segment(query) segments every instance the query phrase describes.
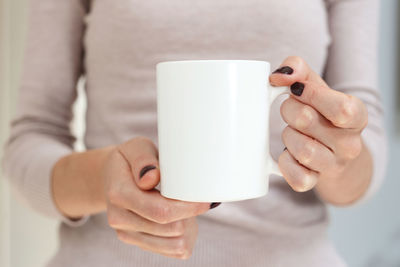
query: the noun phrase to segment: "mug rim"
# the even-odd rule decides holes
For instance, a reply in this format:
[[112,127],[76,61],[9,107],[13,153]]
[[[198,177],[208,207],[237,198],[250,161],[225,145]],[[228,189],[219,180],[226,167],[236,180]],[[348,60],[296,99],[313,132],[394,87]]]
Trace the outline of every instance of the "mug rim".
[[271,64],[267,61],[259,60],[255,60],[235,59],[199,59],[197,60],[185,60],[167,61],[163,61],[156,64],[156,68],[157,67],[161,65],[172,64],[176,64],[195,63],[238,63],[242,62],[257,63],[261,63],[269,65]]

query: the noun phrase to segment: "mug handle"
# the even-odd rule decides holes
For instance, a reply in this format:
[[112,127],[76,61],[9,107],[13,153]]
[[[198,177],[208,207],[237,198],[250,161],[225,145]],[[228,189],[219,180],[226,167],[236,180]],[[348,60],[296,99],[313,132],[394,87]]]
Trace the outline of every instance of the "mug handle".
[[[277,97],[282,95],[285,94],[290,94],[290,88],[287,86],[277,87],[271,86],[269,83],[268,87],[269,97],[269,107],[270,109],[272,104],[276,99]],[[283,176],[279,168],[278,162],[277,162],[273,159],[271,154],[270,151],[270,141],[268,141],[267,154],[267,161],[269,164],[269,169],[268,167],[269,173],[267,174],[275,174],[281,176]],[[267,121],[268,125],[270,125],[270,116],[268,116]],[[270,133],[268,132],[267,140],[270,140]],[[271,116],[271,111],[270,114]]]

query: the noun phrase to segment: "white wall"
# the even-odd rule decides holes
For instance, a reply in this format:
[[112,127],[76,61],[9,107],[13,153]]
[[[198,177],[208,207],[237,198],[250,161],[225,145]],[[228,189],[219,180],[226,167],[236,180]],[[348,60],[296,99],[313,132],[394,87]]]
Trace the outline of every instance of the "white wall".
[[[400,211],[399,207],[400,201],[400,116],[395,113],[400,111],[399,68],[399,56],[398,51],[400,47],[399,38],[399,0],[385,0],[381,2],[381,7],[380,60],[379,66],[380,84],[383,94],[383,99],[386,115],[385,121],[388,132],[390,152],[388,169],[385,181],[381,189],[373,199],[365,205],[348,209],[332,209],[332,225],[330,233],[339,250],[352,267],[368,266],[373,267],[389,267],[400,266]],[[395,263],[391,263],[394,259],[394,250],[398,256]],[[397,233],[397,241],[392,238]]]
[[[7,184],[0,176],[0,234],[1,238],[0,251],[0,267],[37,267],[44,266],[50,255],[53,254],[57,247],[57,222],[41,217],[16,201],[10,192]],[[15,102],[18,80],[20,74],[23,43],[25,28],[26,0],[0,0],[1,5],[0,14],[0,23],[1,33],[0,41],[2,49],[1,57],[2,75],[0,91],[0,106],[1,110],[0,133],[0,143],[2,145],[8,133],[8,121],[14,109],[13,103]],[[0,156],[1,158],[2,149],[0,149]]]
[[[9,71],[5,63],[4,57],[8,49],[4,41],[4,36],[6,36],[6,27],[0,27],[0,99],[8,99],[8,92],[4,88],[8,86],[8,81],[4,77],[8,76]],[[9,266],[9,247],[10,235],[8,234],[9,224],[9,220],[0,219],[0,266]],[[9,193],[7,185],[0,178],[0,218],[9,218],[9,200]],[[0,144],[1,144],[8,132],[5,126],[8,119],[8,110],[9,108],[7,104],[1,103],[0,108]],[[4,1],[0,0],[0,25],[5,25],[6,20],[4,12],[6,6]]]
[[[396,246],[391,240],[391,236],[400,226],[400,212],[397,204],[400,203],[400,180],[397,175],[400,171],[400,164],[396,163],[396,158],[400,158],[400,133],[399,116],[395,115],[399,99],[396,84],[396,78],[399,72],[396,68],[396,58],[394,54],[396,47],[396,33],[398,24],[397,0],[381,0],[382,6],[381,45],[380,50],[381,58],[380,65],[381,83],[384,94],[383,96],[387,114],[386,121],[389,131],[391,150],[390,163],[387,178],[382,189],[376,197],[366,205],[350,209],[332,209],[332,225],[330,233],[338,248],[352,267],[370,266],[389,267],[387,263],[376,263],[380,260],[377,254],[387,251]],[[41,217],[22,206],[13,197],[9,198],[9,191],[1,178],[0,181],[0,267],[42,267],[57,247],[56,222]],[[9,100],[14,100],[20,71],[21,53],[25,29],[24,22],[27,0],[0,0],[0,69],[0,121],[0,144],[8,133],[7,122],[13,110]],[[6,42],[4,32],[6,28],[10,28],[10,38]],[[79,135],[82,135],[82,120],[77,122]],[[10,55],[11,60],[4,60],[4,55]],[[400,244],[395,251],[400,253]],[[82,99],[78,108],[82,109]]]

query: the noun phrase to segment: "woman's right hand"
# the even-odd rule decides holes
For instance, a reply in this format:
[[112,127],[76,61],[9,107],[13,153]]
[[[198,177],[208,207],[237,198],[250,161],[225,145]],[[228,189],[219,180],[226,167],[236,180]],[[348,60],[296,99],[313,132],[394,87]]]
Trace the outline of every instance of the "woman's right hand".
[[198,203],[175,200],[163,197],[158,190],[153,188],[159,183],[160,177],[157,149],[150,139],[138,137],[116,147],[112,150],[103,167],[103,178],[107,208],[108,224],[115,230],[119,239],[126,243],[138,246],[143,249],[171,257],[183,259],[189,258],[196,240],[198,229],[195,216],[210,210],[210,203]]

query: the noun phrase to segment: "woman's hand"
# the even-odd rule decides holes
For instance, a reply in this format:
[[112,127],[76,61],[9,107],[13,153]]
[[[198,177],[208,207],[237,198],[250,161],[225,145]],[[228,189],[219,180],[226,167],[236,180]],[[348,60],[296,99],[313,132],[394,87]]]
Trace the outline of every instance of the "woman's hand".
[[362,101],[355,97],[329,88],[322,78],[310,69],[306,63],[300,57],[288,57],[270,77],[271,84],[275,86],[291,86],[292,95],[281,105],[281,114],[287,125],[282,134],[282,139],[287,149],[280,155],[279,164],[282,173],[289,184],[295,191],[303,192],[312,189],[315,185],[317,191],[322,198],[334,204],[348,204],[356,200],[367,190],[372,174],[372,162],[371,157],[362,140],[361,133],[367,124],[368,114],[365,106]]
[[135,138],[116,147],[110,154],[104,166],[103,175],[109,225],[116,230],[119,239],[126,243],[138,246],[143,249],[171,257],[183,259],[189,258],[196,240],[198,229],[195,216],[210,210],[210,203],[194,203],[168,199],[160,195],[159,191],[153,188],[159,183],[160,175],[158,160],[158,152],[155,146],[148,138]]
[[61,213],[70,218],[79,218],[86,215],[107,211],[109,225],[116,230],[119,239],[126,243],[135,245],[143,249],[171,257],[185,259],[189,258],[197,237],[197,227],[195,216],[204,213],[218,204],[187,202],[164,198],[154,187],[159,183],[160,175],[158,160],[158,152],[154,144],[148,138],[138,137],[120,145],[91,150],[79,153],[73,153],[62,158],[55,164],[52,174],[52,188],[54,201]]

